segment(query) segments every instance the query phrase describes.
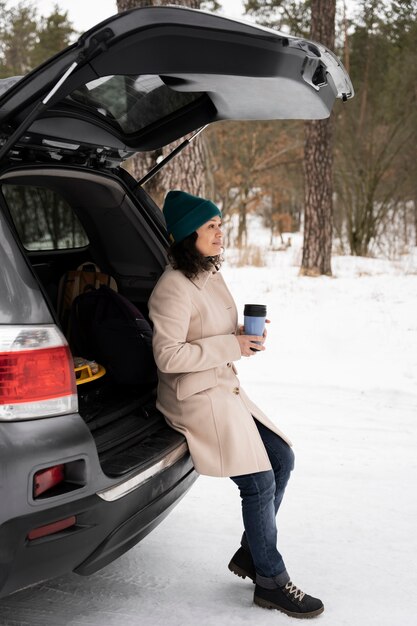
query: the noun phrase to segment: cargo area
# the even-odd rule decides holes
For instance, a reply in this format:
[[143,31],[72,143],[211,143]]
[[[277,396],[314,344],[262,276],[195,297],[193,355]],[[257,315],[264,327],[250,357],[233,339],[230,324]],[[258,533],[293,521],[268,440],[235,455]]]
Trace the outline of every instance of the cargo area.
[[101,388],[89,391],[79,391],[79,413],[87,424],[95,441],[101,466],[105,474],[112,476],[122,476],[134,470],[144,469],[150,464],[155,463],[185,440],[183,436],[167,426],[162,415],[155,407],[155,390],[146,388],[128,389],[103,383]]
[[[164,242],[159,208],[146,196],[147,205],[139,211],[137,201],[133,202],[125,188],[111,176],[70,171],[61,168],[39,167],[19,174],[8,173],[0,182],[18,237],[51,311],[64,335],[70,340],[68,322],[58,312],[62,307],[62,277],[86,263],[94,264],[115,281],[118,293],[129,300],[148,321],[147,301],[154,285],[165,264]],[[145,379],[131,379],[131,364],[126,361],[126,385],[120,378],[116,380],[107,372],[102,376],[77,385],[79,412],[94,438],[101,466],[106,475],[117,477],[153,464],[184,441],[183,436],[168,427],[162,415],[156,408],[156,371]],[[73,353],[74,358],[87,356]]]

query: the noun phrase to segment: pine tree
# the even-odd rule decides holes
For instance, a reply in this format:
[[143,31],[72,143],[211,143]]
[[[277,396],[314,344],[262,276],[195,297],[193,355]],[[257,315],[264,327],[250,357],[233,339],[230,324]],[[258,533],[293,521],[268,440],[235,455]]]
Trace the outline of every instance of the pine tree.
[[49,16],[39,18],[34,2],[21,2],[15,7],[9,8],[5,2],[0,2],[0,63],[1,69],[0,78],[25,74],[44,61],[68,46],[72,35],[76,32],[68,20],[67,13],[60,13],[56,6]]
[[69,21],[67,12],[63,13],[59,11],[56,5],[52,14],[42,18],[38,31],[38,37],[31,56],[32,66],[35,67],[69,45],[72,37],[76,32]]
[[[417,205],[417,160],[416,156],[417,134],[417,113],[413,96],[417,82],[417,67],[415,63],[415,43],[417,35],[415,16],[417,9],[417,0],[396,1],[388,3],[383,0],[361,0],[350,40],[351,75],[357,94],[338,121],[337,128],[335,180],[337,199],[335,226],[342,245],[346,245],[351,254],[363,256],[374,253],[395,254],[394,242],[402,231],[403,252],[410,244],[414,227],[417,237],[417,216],[413,211]],[[385,245],[381,249],[382,238]]]
[[[333,219],[333,203],[332,199],[333,189],[333,134],[332,130],[333,120],[329,119],[308,121],[305,126],[305,140],[304,159],[305,181],[304,226],[303,254],[300,274],[309,276],[326,275],[332,275],[331,262]],[[311,0],[311,39],[320,42],[332,50],[334,46],[335,22],[335,0]]]
[[37,13],[35,8],[29,4],[19,3],[16,7],[9,9],[4,4],[0,7],[3,19],[0,23],[0,44],[1,78],[25,74],[32,69],[32,62],[31,55],[37,40]]

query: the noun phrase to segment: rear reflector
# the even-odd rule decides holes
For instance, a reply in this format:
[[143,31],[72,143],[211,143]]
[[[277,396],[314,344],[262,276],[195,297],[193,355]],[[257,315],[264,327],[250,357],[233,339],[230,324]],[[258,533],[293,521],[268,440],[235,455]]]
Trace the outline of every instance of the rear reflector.
[[37,472],[34,476],[33,483],[33,497],[37,498],[46,492],[64,481],[65,476],[64,473],[64,465],[60,464]]
[[55,325],[43,326],[0,326],[0,419],[16,420],[64,414],[76,411],[78,407],[75,377],[71,353],[64,337]]
[[34,540],[43,537],[58,533],[76,524],[76,516],[72,516],[65,519],[43,526],[37,528],[30,531],[27,536],[29,540]]

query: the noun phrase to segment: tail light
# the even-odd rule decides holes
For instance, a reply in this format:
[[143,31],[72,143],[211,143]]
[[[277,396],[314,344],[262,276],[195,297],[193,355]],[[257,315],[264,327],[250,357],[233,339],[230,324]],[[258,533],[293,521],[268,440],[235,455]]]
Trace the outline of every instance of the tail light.
[[86,484],[87,480],[85,459],[80,458],[76,460],[52,464],[46,467],[36,470],[31,477],[32,496],[34,501],[50,499],[83,488]]
[[27,538],[31,541],[43,537],[53,535],[69,528],[76,525],[76,519],[75,515],[70,517],[66,518],[47,525],[42,526],[32,530],[28,533]]
[[39,471],[34,475],[33,484],[33,496],[35,500],[64,481],[65,477],[64,464],[59,464]]
[[35,326],[7,326],[0,326],[0,420],[18,420],[66,414],[77,411],[78,406],[75,377],[72,358],[67,342],[57,327],[53,325]]

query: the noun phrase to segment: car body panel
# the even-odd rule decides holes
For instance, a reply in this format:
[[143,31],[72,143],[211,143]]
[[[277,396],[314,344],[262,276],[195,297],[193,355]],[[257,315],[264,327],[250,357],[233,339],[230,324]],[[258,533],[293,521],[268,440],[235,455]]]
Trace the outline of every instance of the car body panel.
[[0,258],[2,259],[0,275],[0,324],[36,324],[43,323],[48,324],[54,322],[39,286],[14,237],[10,223],[6,219],[4,215],[0,210]]
[[[0,528],[0,598],[28,585],[73,571],[82,575],[89,575],[106,565],[135,545],[163,520],[194,483],[196,476],[188,453],[169,468],[153,477],[136,489],[114,503],[105,502],[96,495],[84,496],[47,510],[33,510],[27,515],[8,519]],[[45,537],[30,541],[26,538],[31,529],[74,515],[77,521],[74,527],[50,537]]]
[[[47,105],[22,139],[21,145],[41,145],[44,151],[53,150],[53,143],[60,139],[70,145],[81,144],[85,150],[108,148],[114,160],[121,159],[136,151],[156,149],[208,123],[226,119],[321,119],[329,116],[335,99],[352,97],[353,89],[342,65],[322,46],[254,25],[246,24],[216,15],[177,7],[148,7],[117,15],[84,34],[78,42],[15,83],[0,98],[0,124],[5,135],[10,134],[30,113],[35,105],[47,96]],[[121,86],[112,92],[114,99],[119,99],[119,109],[115,114],[96,96],[106,90],[96,83],[110,78],[118,78]],[[148,77],[161,82],[150,94],[136,82]],[[46,96],[73,62],[78,64],[55,93]],[[150,99],[148,112],[158,104],[160,108],[158,115],[143,119],[144,103]],[[127,82],[124,93],[123,76]]]

